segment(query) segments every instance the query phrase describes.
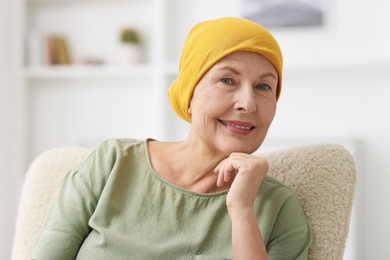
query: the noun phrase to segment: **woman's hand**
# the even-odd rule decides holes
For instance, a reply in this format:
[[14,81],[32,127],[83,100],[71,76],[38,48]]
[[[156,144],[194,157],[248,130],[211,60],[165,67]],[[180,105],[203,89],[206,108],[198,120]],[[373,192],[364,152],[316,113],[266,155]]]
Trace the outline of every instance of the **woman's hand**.
[[221,161],[215,169],[215,172],[218,173],[217,186],[221,187],[227,182],[232,182],[226,200],[226,204],[232,224],[232,251],[234,259],[268,259],[267,252],[261,232],[258,225],[256,216],[253,210],[253,205],[257,193],[264,178],[268,171],[268,163],[264,158],[242,153],[232,153],[229,157]]
[[268,259],[266,248],[257,221],[253,208],[254,201],[259,188],[269,168],[268,163],[264,158],[241,153],[232,153],[229,157],[220,162],[218,166],[215,168],[215,172],[218,173],[217,186],[221,187],[227,182],[232,182],[227,196],[226,203],[232,224],[232,253],[234,259],[243,259],[247,260],[252,259]]
[[232,153],[230,156],[220,162],[214,171],[218,174],[217,183],[217,187],[222,187],[227,182],[232,182],[230,189],[228,193],[226,202],[228,210],[248,208],[252,208],[258,190],[269,168],[268,162],[264,158],[242,153]]

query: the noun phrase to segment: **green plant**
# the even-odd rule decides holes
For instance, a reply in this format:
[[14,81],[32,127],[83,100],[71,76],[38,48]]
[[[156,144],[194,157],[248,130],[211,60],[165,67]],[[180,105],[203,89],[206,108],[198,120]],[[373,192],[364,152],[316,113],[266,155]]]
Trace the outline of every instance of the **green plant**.
[[139,34],[138,31],[133,28],[124,28],[121,33],[121,37],[120,39],[122,43],[137,43],[137,44],[141,42],[141,39]]

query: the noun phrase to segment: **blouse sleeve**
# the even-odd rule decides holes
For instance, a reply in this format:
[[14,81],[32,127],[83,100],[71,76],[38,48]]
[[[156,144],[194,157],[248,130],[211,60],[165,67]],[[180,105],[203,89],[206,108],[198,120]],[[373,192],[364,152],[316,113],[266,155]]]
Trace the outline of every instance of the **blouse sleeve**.
[[312,241],[312,230],[310,225],[304,214],[298,198],[294,195],[289,197],[284,203],[281,208],[275,223],[271,238],[267,246],[268,255],[270,260],[285,260],[289,259],[294,260],[304,260],[308,259],[308,251]]
[[64,259],[75,259],[80,248],[84,240],[90,232],[90,228],[88,222],[95,210],[97,204],[106,182],[114,166],[118,152],[112,148],[105,142],[100,145],[76,168],[68,173],[64,179],[61,187],[50,212],[44,228],[35,244],[32,254],[31,259],[54,259],[59,260]]

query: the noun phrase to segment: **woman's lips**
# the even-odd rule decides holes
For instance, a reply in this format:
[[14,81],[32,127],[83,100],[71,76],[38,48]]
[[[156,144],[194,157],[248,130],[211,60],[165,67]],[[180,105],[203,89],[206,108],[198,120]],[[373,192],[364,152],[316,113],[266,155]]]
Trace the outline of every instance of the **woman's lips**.
[[245,135],[250,134],[255,127],[252,123],[239,121],[231,121],[219,120],[226,128],[235,133],[241,134]]

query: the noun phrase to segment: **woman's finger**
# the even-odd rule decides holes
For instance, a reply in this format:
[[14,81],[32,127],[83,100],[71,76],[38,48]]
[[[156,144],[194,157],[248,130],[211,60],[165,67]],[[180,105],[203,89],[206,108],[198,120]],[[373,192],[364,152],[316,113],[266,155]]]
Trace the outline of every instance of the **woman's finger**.
[[233,160],[230,158],[226,158],[218,164],[214,171],[215,172],[218,174],[217,182],[217,186],[220,187],[224,186],[225,183],[232,181],[236,173],[236,170],[233,164]]

